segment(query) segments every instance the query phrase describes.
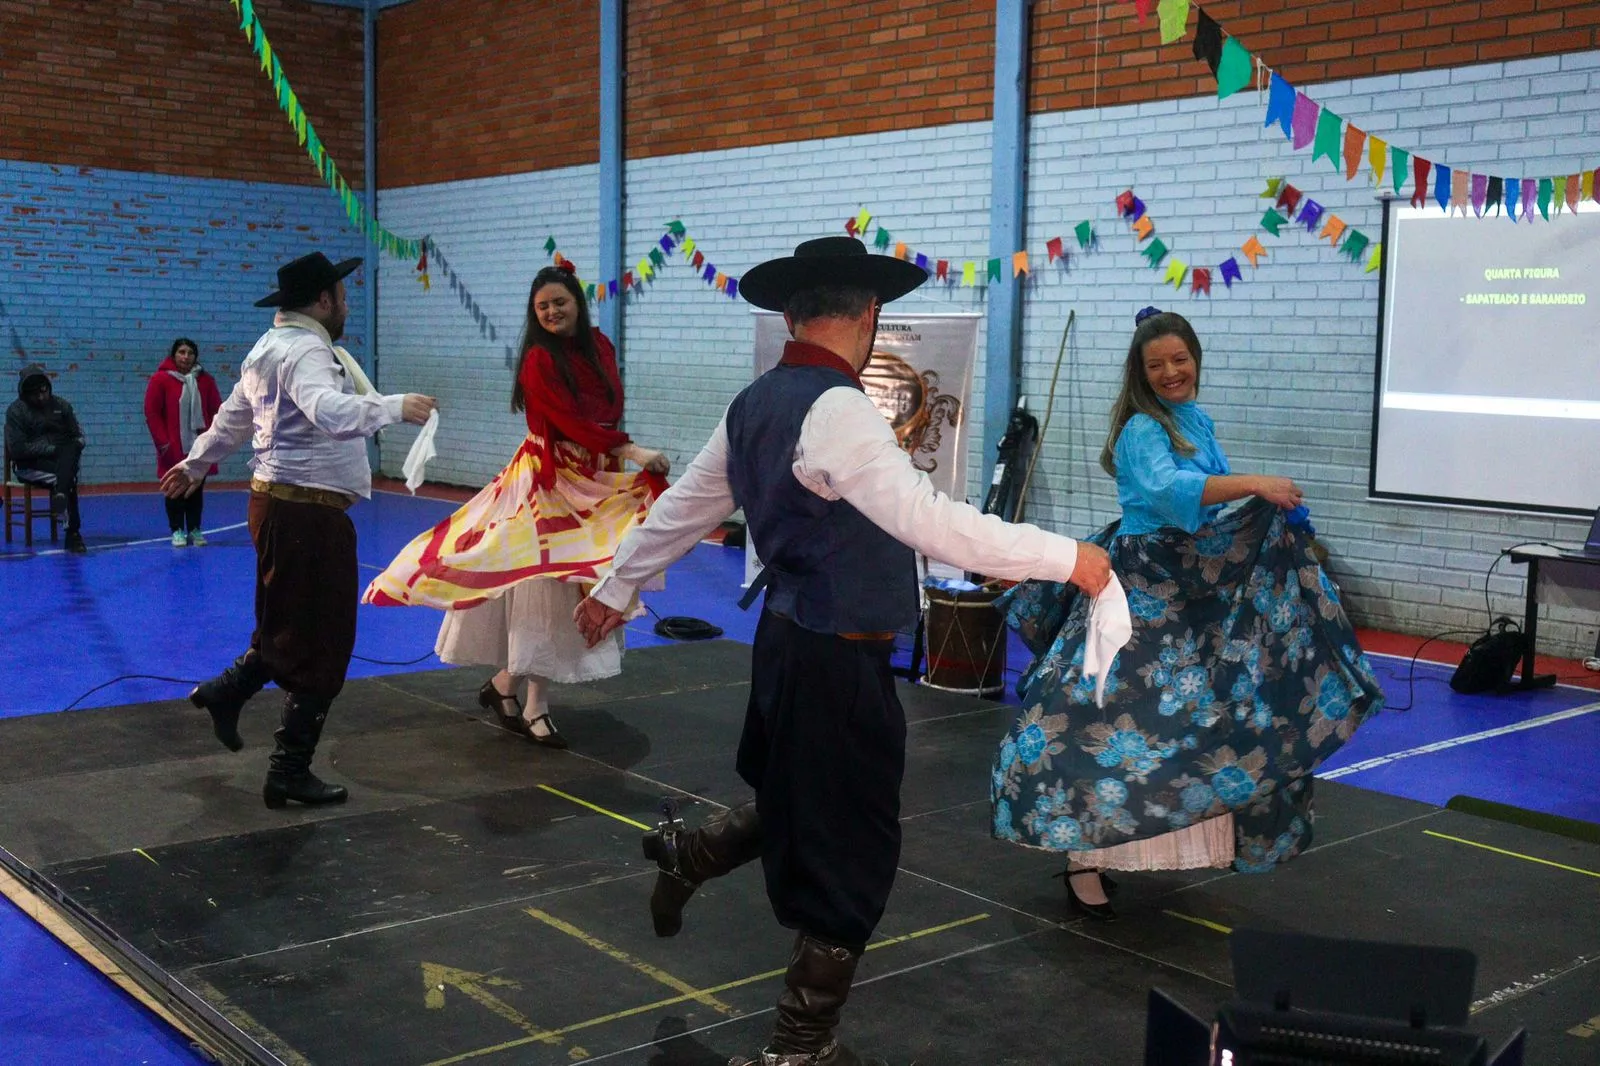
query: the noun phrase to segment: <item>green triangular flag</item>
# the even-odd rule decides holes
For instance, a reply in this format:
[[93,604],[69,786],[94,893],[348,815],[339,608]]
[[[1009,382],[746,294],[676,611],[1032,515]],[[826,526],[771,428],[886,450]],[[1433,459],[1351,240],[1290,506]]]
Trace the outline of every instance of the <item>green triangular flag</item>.
[[987,280],[991,282],[998,282],[1002,280],[1001,267],[1001,260],[998,258],[990,258],[987,264]]
[[1253,57],[1234,37],[1228,37],[1224,42],[1217,72],[1218,88],[1218,100],[1223,99],[1249,86],[1253,72]]
[[649,258],[652,264],[658,268],[663,267],[665,257],[659,247],[650,249]]
[[1161,238],[1156,238],[1140,252],[1145,257],[1152,268],[1156,267],[1167,254],[1168,250]]
[[548,254],[552,254],[556,251],[557,243],[553,236],[549,236],[544,245],[544,251]]
[[1095,235],[1090,221],[1086,220],[1079,223],[1075,228],[1076,237],[1082,249],[1089,249],[1095,241]]
[[1553,180],[1549,178],[1540,178],[1538,185],[1538,196],[1537,203],[1542,216],[1547,222],[1549,219],[1549,210],[1553,196]]
[[596,287],[592,282],[586,286],[586,295],[588,300],[592,302],[595,300],[596,294]]
[[1275,236],[1279,236],[1281,228],[1287,220],[1284,216],[1280,214],[1274,209],[1269,209],[1263,217],[1260,224],[1262,228]]
[[1390,167],[1392,174],[1394,191],[1398,194],[1410,173],[1409,161],[1410,153],[1391,144],[1390,149]]
[[1159,0],[1158,9],[1160,28],[1160,40],[1162,44],[1170,44],[1181,38],[1186,31],[1190,8],[1190,0]]
[[674,220],[669,223],[667,228],[674,236],[681,237],[685,235],[686,231],[683,223],[679,220]]
[[1315,134],[1312,160],[1313,164],[1318,158],[1326,156],[1337,170],[1341,169],[1340,157],[1342,144],[1343,119],[1325,106],[1319,114]]
[[874,242],[875,247],[880,250],[888,248],[891,242],[891,236],[887,230],[880,226],[877,232]]
[[1369,245],[1371,241],[1358,230],[1351,230],[1340,250],[1345,255],[1353,262],[1358,261]]

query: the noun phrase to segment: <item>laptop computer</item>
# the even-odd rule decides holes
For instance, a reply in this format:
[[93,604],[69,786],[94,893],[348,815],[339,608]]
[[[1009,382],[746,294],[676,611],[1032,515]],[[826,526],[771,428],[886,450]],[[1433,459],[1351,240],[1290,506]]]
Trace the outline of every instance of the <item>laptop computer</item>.
[[1566,549],[1561,552],[1562,557],[1590,560],[1589,559],[1600,561],[1600,509],[1598,507],[1583,547],[1574,549]]

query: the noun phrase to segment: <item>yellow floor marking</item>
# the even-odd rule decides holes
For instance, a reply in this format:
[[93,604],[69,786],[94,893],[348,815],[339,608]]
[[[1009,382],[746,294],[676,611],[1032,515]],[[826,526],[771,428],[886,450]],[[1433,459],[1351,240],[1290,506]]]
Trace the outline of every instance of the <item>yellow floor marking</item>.
[[1226,935],[1232,933],[1232,928],[1209,920],[1170,910],[1162,910],[1164,914],[1214,931]]
[[544,784],[536,786],[547,792],[646,832],[652,831],[654,827],[646,825],[600,806]]
[[[425,991],[425,1006],[432,1010],[444,1009],[446,1002],[445,987],[454,988],[481,1006],[527,1033],[526,1041],[558,1045],[564,1042],[559,1034],[539,1026],[511,1006],[488,991],[489,987],[519,989],[521,984],[511,979],[471,972],[424,961],[421,968]],[[574,1047],[574,1057],[587,1057],[587,1051]]]
[[132,850],[137,854],[145,858],[153,864],[159,865],[160,864],[141,848],[136,848]]
[[537,908],[526,908],[526,913],[555,929],[562,932],[614,960],[620,962],[641,974],[725,1015],[737,1015],[739,1011],[708,993],[695,989],[692,985],[589,934],[569,923]]
[[1424,834],[1438,838],[1490,851],[1496,853],[1600,879],[1600,872],[1575,867],[1528,855],[1507,850],[1470,840],[1444,834],[1429,830],[1423,830]]
[[1600,1034],[1600,1014],[1566,1031],[1568,1035],[1586,1039]]
[[[580,1030],[597,1026],[688,1001],[700,995],[713,995],[780,976],[786,972],[786,968],[779,968],[699,990],[695,995],[679,995],[576,1023],[553,1031],[554,1035],[563,1036]],[[990,915],[985,913],[868,944],[868,951],[922,938],[987,919]],[[449,1066],[475,1058],[522,1046],[532,1042],[531,1037],[479,1049],[424,1064],[424,1066]]]
[[192,991],[232,1024],[255,1040],[287,1066],[313,1066],[312,1062],[287,1045],[275,1032],[263,1025],[250,1014],[235,1004],[218,989],[202,978],[191,976],[184,977],[184,982]]

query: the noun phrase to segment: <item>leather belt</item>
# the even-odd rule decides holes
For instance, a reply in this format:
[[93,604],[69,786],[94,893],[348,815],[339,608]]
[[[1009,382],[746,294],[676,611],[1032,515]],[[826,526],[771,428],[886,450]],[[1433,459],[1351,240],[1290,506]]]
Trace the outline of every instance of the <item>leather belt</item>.
[[289,502],[325,506],[335,508],[342,511],[347,509],[355,502],[354,498],[346,494],[330,490],[307,487],[287,483],[267,482],[257,479],[252,479],[250,486],[251,491]]

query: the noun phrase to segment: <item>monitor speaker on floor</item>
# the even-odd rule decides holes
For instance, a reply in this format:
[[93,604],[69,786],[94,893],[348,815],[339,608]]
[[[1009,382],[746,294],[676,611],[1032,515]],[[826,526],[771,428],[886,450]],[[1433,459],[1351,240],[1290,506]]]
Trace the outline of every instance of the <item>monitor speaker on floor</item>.
[[1157,989],[1151,989],[1148,1008],[1145,1066],[1366,1066],[1425,1062],[1441,1066],[1524,1066],[1525,1033],[1520,1030],[1493,1055],[1485,1038],[1462,1029],[1468,1019],[1476,961],[1471,952],[1459,949],[1337,939],[1239,929],[1230,936],[1236,998],[1223,1006],[1209,1024]]

